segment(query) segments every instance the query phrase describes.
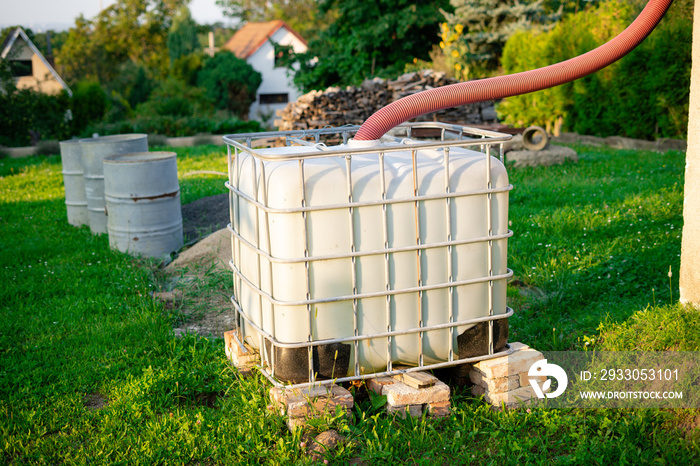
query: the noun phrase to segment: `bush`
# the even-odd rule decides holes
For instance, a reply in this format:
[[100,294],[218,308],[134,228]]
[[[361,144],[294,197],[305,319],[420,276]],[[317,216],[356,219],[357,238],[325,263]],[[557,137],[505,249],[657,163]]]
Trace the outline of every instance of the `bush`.
[[110,105],[110,100],[108,95],[102,88],[99,83],[90,81],[80,81],[74,88],[71,105],[73,120],[73,129],[74,133],[79,133],[89,124],[94,121],[100,121],[105,115]]
[[7,146],[29,146],[32,142],[32,133],[40,139],[65,139],[69,137],[71,132],[70,115],[70,96],[64,91],[56,95],[48,95],[29,89],[17,89],[4,61],[0,61],[0,145]]
[[198,85],[206,89],[207,95],[217,108],[224,109],[243,119],[247,119],[250,106],[255,99],[257,90],[263,80],[261,74],[255,70],[244,60],[237,58],[232,52],[222,51],[206,61],[203,68],[198,75]]
[[51,155],[60,154],[60,146],[59,141],[55,140],[47,140],[43,141],[40,141],[37,145],[35,153],[39,155]]
[[154,117],[160,116],[186,117],[210,114],[213,110],[213,105],[205,96],[205,89],[188,86],[180,80],[173,78],[169,78],[160,83],[153,91],[148,101],[138,106],[135,111],[138,116]]
[[98,123],[90,126],[84,130],[83,136],[87,137],[95,133],[102,135],[130,133],[145,133],[150,135],[157,134],[170,137],[192,136],[203,133],[224,134],[261,131],[260,124],[256,121],[244,121],[237,119],[218,120],[206,117],[182,117],[178,118],[171,116],[156,116],[154,117],[139,117],[134,119],[112,123]]
[[[623,59],[598,72],[571,83],[534,93],[507,98],[498,107],[499,116],[507,123],[519,126],[542,125],[555,134],[561,130],[601,136],[618,135],[637,138],[652,139],[659,137],[684,138],[687,130],[692,24],[692,17],[674,12],[686,7],[687,0],[681,0],[671,10],[650,37]],[[502,60],[505,73],[509,74],[553,64],[584,53],[610,40],[625,28],[637,14],[635,6],[620,0],[609,0],[592,9],[568,17],[549,32],[528,31],[517,34],[506,43]]]
[[203,65],[202,57],[198,54],[191,54],[177,58],[173,63],[171,69],[171,76],[172,76],[178,79],[188,86],[197,86],[197,76]]

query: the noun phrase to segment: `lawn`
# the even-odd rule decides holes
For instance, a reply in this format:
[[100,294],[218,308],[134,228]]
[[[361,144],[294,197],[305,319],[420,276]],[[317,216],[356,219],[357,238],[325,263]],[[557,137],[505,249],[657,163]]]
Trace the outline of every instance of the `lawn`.
[[[67,225],[59,156],[0,160],[0,354],[0,464],[272,464],[309,463],[300,434],[288,432],[283,418],[268,409],[268,385],[260,375],[243,380],[225,359],[222,341],[189,335],[177,339],[171,329],[177,317],[149,295],[159,285],[157,263],[136,260],[109,249],[106,235],[94,237],[86,226],[79,229]],[[548,168],[511,169],[511,228],[515,233],[509,244],[509,265],[516,273],[507,293],[516,312],[511,321],[511,338],[541,350],[623,349],[700,351],[700,314],[677,303],[685,155],[677,152],[659,153],[576,146],[580,162]],[[700,460],[700,414],[691,410],[574,410],[537,409],[496,412],[461,389],[454,392],[452,416],[442,419],[399,419],[388,415],[365,398],[356,404],[352,420],[330,417],[316,422],[316,429],[334,428],[347,438],[346,443],[328,456],[329,463],[408,464],[698,464]],[[220,177],[190,172],[226,170],[224,148],[204,146],[177,150],[183,203],[226,191]]]

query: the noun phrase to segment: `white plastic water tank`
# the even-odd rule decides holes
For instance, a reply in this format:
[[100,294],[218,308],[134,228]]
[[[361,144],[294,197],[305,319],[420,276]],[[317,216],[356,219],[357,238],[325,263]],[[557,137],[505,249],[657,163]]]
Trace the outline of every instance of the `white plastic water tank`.
[[[505,168],[499,159],[460,146],[412,150],[413,141],[383,143],[377,152],[361,153],[378,143],[351,141],[335,148],[359,152],[348,156],[322,157],[325,148],[296,146],[238,152],[230,168],[233,257],[232,265],[238,279],[236,300],[245,317],[281,344],[366,337],[357,341],[348,341],[350,352],[349,376],[355,371],[354,361],[358,362],[360,373],[365,374],[386,370],[389,358],[393,364],[422,365],[447,361],[451,350],[457,351],[457,336],[472,325],[458,326],[454,332],[444,325],[506,313],[508,210],[509,181]],[[245,326],[246,342],[264,352],[263,342],[253,326]],[[389,337],[372,335],[418,328],[423,330]],[[296,154],[318,151],[319,159],[306,156],[301,163]]]

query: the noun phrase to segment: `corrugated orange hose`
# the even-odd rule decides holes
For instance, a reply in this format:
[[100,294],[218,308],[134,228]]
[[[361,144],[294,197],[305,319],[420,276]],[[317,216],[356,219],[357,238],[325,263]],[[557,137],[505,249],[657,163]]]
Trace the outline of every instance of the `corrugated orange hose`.
[[356,140],[377,140],[388,131],[399,124],[421,115],[452,107],[528,93],[563,84],[593,73],[613,63],[631,51],[649,35],[663,17],[673,0],[650,0],[635,21],[621,33],[610,41],[591,51],[566,61],[534,70],[503,76],[454,84],[424,91],[400,99],[379,110],[365,121],[355,136]]

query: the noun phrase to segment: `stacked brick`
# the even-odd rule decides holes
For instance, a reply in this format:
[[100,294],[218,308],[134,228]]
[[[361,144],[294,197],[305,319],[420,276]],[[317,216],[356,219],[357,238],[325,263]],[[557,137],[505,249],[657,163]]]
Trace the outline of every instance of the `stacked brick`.
[[[367,80],[360,86],[347,86],[346,88],[330,87],[324,91],[311,91],[277,112],[278,119],[273,123],[281,130],[315,129],[330,126],[337,127],[349,124],[359,125],[381,108],[398,99],[421,91],[459,82],[443,73],[428,70],[424,70],[405,74],[394,80],[386,80],[379,78]],[[497,119],[493,100],[443,110],[418,117],[416,121],[436,121],[469,124],[488,124],[495,123]]]
[[[469,374],[470,379],[473,384],[472,393],[476,396],[483,396],[487,402],[496,407],[514,408],[524,404],[528,404],[532,399],[536,398],[536,394],[529,381],[528,370],[536,361],[543,359],[543,354],[519,342],[510,344],[512,353],[506,356],[486,360],[473,364]],[[538,382],[543,382],[547,377],[537,377]]]
[[[450,411],[450,387],[427,373],[419,372],[414,372],[409,374],[390,377],[379,377],[369,380],[367,384],[369,390],[377,394],[387,396],[387,401],[385,406],[387,413],[396,413],[403,418],[407,416],[418,417],[422,416],[424,412],[429,416],[434,418],[448,416]],[[411,382],[415,381],[416,377],[433,380],[427,383],[416,384]]]
[[248,345],[241,342],[240,335],[237,331],[229,331],[224,333],[225,354],[227,358],[239,371],[243,376],[247,376],[260,361],[259,353]]
[[354,405],[354,398],[349,391],[337,385],[327,385],[300,389],[276,388],[270,389],[271,407],[283,416],[287,415],[287,426],[291,430],[304,426],[309,419],[336,414],[338,410],[343,410],[347,417],[351,416],[350,412]]

